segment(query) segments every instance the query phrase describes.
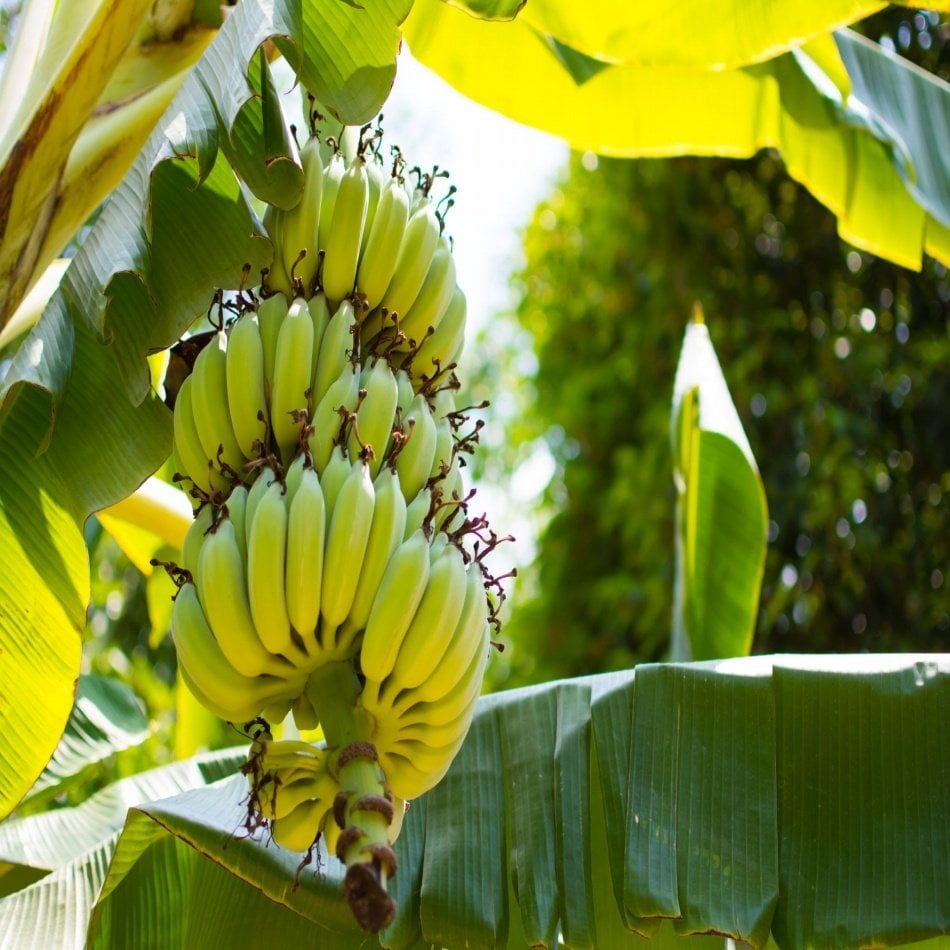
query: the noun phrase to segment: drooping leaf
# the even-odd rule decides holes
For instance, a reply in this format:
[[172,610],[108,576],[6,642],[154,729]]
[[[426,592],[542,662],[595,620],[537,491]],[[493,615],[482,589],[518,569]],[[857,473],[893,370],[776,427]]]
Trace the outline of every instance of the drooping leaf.
[[633,2],[619,5],[609,0],[596,0],[591,4],[580,4],[565,0],[531,0],[521,15],[525,21],[594,58],[609,62],[645,66],[673,66],[700,69],[734,68],[760,62],[796,47],[808,40],[857,21],[877,12],[885,4],[872,0],[729,0],[715,3],[693,0],[682,3],[651,3]]
[[[349,8],[342,18],[334,6],[306,4],[306,17],[292,0],[269,4],[249,0],[236,7],[175,98],[132,169],[101,214],[40,321],[21,345],[0,387],[0,442],[5,471],[0,497],[0,597],[4,606],[0,619],[0,725],[7,739],[0,755],[0,816],[8,813],[44,768],[64,728],[79,670],[79,638],[88,598],[88,564],[80,527],[89,514],[125,497],[166,459],[170,450],[170,414],[150,392],[146,353],[169,346],[209,305],[215,288],[238,286],[245,262],[255,274],[271,258],[245,186],[236,177],[225,156],[262,197],[289,207],[298,200],[302,174],[291,155],[274,155],[272,138],[265,135],[264,111],[272,89],[266,69],[254,56],[266,39],[282,33],[294,47],[303,76],[323,76],[325,101],[335,103],[346,121],[360,121],[379,107],[391,83],[405,3]],[[332,66],[325,58],[340,51]]]
[[[392,884],[400,915],[381,940],[386,947],[506,945],[517,933],[532,941],[556,931],[575,935],[569,946],[638,946],[626,924],[651,935],[658,946],[670,946],[675,934],[720,933],[764,948],[772,934],[785,946],[891,946],[947,932],[950,873],[943,844],[950,791],[950,657],[931,656],[761,657],[702,663],[644,665],[634,671],[552,683],[483,698],[470,735],[444,782],[409,809],[396,847],[399,869]],[[246,780],[239,778],[132,810],[92,921],[95,946],[117,946],[149,928],[166,934],[190,903],[202,863],[216,864],[286,909],[273,934],[298,933],[299,917],[312,921],[311,938],[346,947],[356,932],[340,893],[341,865],[325,856],[321,874],[298,870],[299,857],[238,833],[246,813]],[[215,900],[241,902],[247,892],[235,884],[215,890]],[[184,860],[181,844],[210,860]]]
[[66,790],[72,782],[86,770],[118,752],[143,742],[150,735],[149,723],[131,689],[117,679],[88,674],[79,677],[75,702],[63,735],[48,765],[25,797],[25,801],[32,802]]
[[751,649],[766,551],[767,507],[759,473],[702,317],[687,326],[674,387],[672,418],[674,481],[677,489],[676,548],[678,554],[671,653],[674,659],[702,659],[746,655]]
[[0,824],[0,945],[41,948],[82,946],[92,908],[102,885],[128,809],[139,802],[154,800],[213,782],[237,769],[243,759],[243,751],[226,750],[123,779],[79,805]]
[[[751,65],[719,69],[696,69],[659,56],[654,65],[615,65],[588,76],[580,86],[545,37],[553,36],[571,49],[591,55],[574,37],[549,30],[537,31],[524,14],[509,23],[480,21],[436,0],[417,0],[404,28],[411,53],[465,95],[516,120],[565,139],[576,149],[623,157],[661,157],[686,154],[746,157],[767,146],[780,150],[789,172],[838,215],[841,235],[866,250],[918,270],[924,250],[949,263],[948,221],[930,208],[944,208],[946,187],[914,175],[918,189],[929,194],[926,205],[907,189],[901,170],[936,160],[919,152],[932,144],[924,133],[896,144],[895,126],[886,121],[892,107],[882,93],[860,107],[840,90],[847,73],[838,53],[820,40]],[[950,110],[950,87],[938,79],[917,77],[914,83],[891,75],[906,68],[873,44],[861,44],[862,72],[861,86],[900,91],[899,109],[911,129],[941,128]],[[918,97],[918,85],[926,85],[930,93]],[[882,116],[869,110],[889,108]]]

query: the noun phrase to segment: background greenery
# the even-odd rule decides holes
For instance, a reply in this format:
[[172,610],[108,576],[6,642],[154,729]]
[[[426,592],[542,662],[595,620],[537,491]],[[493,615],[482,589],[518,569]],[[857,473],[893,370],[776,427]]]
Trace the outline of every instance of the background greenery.
[[[754,652],[947,650],[950,645],[950,517],[950,429],[945,410],[950,394],[949,280],[946,268],[928,258],[919,274],[858,252],[836,238],[834,217],[786,174],[775,154],[763,153],[753,160],[697,159],[618,161],[575,154],[555,194],[538,208],[525,235],[526,264],[515,279],[521,298],[509,344],[482,368],[483,385],[520,393],[521,403],[507,412],[508,475],[541,438],[556,464],[543,498],[547,517],[535,564],[522,577],[508,633],[516,646],[510,657],[512,682],[537,682],[554,676],[624,668],[666,655],[674,570],[669,408],[678,349],[693,303],[701,303],[730,388],[762,472],[770,508],[770,542]],[[867,20],[861,29],[875,39],[883,36],[924,67],[946,76],[946,24],[893,10]],[[533,348],[537,365],[525,359],[525,347]]]

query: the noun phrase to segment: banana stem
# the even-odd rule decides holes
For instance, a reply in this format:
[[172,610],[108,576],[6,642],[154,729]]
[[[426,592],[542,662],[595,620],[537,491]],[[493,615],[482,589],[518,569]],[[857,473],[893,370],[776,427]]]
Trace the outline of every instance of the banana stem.
[[372,742],[373,720],[358,702],[361,688],[350,660],[323,665],[311,674],[305,692],[321,722],[341,790],[334,805],[334,818],[342,830],[338,840],[337,855],[348,867],[342,890],[359,924],[367,931],[377,932],[391,922],[395,914],[395,903],[386,891],[386,881],[395,872],[395,856],[389,842],[389,829],[393,816],[392,800]]

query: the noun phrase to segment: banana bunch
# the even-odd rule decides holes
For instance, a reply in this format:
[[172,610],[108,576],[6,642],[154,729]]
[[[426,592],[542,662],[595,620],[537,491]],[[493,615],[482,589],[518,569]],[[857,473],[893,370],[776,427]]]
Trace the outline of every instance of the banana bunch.
[[[171,626],[184,681],[206,708],[235,723],[261,723],[248,756],[248,832],[265,825],[278,845],[309,853],[318,838],[348,867],[343,889],[361,926],[376,931],[391,921],[395,908],[386,891],[405,802],[432,788],[447,771],[468,731],[490,651],[489,629],[496,623],[498,584],[484,564],[498,540],[483,517],[471,516],[462,468],[478,440],[478,427],[463,435],[467,415],[456,406],[454,366],[464,335],[465,306],[440,214],[430,195],[435,173],[409,191],[396,161],[388,177],[369,143],[349,162],[337,149],[326,163],[314,138],[303,148],[304,198],[291,212],[269,209],[264,218],[277,253],[259,291],[236,291],[227,304],[234,316],[209,333],[178,393],[174,409],[174,455],[181,480],[195,502],[195,518],[183,546]],[[271,738],[268,726],[290,716],[300,730],[323,729],[324,746]]]

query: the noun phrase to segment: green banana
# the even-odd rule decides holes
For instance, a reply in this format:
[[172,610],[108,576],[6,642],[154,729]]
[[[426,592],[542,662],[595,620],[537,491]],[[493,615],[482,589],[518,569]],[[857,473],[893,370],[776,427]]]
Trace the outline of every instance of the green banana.
[[288,297],[281,292],[260,301],[257,310],[259,329],[263,349],[265,389],[268,405],[270,405],[273,391],[278,339],[281,326],[289,308]]
[[205,504],[196,512],[194,520],[188,529],[182,547],[182,566],[194,578],[197,573],[198,558],[205,539],[206,534],[212,526],[215,510],[211,504]]
[[353,291],[368,203],[369,189],[365,163],[361,157],[357,157],[344,172],[339,184],[330,229],[326,237],[322,277],[323,290],[331,304],[340,302]]
[[228,404],[235,437],[243,455],[248,459],[257,458],[266,452],[267,422],[267,399],[265,387],[264,354],[258,318],[255,313],[246,313],[231,326],[226,357],[226,380]]
[[352,639],[365,628],[386,567],[394,551],[403,541],[406,519],[406,506],[398,475],[387,466],[375,479],[375,501],[372,524],[359,573],[359,578],[342,634]]
[[400,328],[408,340],[418,344],[424,339],[430,327],[436,330],[446,312],[456,290],[456,266],[448,240],[443,236],[440,240],[418,295],[409,310],[401,317]]
[[460,617],[446,649],[433,673],[412,691],[420,702],[436,702],[460,683],[471,666],[477,659],[477,654],[481,650],[487,653],[488,619],[488,603],[482,573],[478,564],[473,562],[466,568],[466,580],[465,595]]
[[466,298],[460,288],[456,287],[450,302],[434,333],[422,342],[412,358],[411,371],[419,379],[435,379],[445,371],[464,341],[466,314]]
[[354,411],[358,401],[361,376],[357,368],[347,361],[336,379],[326,391],[315,408],[311,424],[313,431],[308,441],[308,446],[318,472],[322,475],[328,463],[335,444],[340,432],[343,419],[339,411],[342,406],[348,413]]
[[309,800],[300,805],[290,814],[274,822],[271,830],[273,839],[278,845],[291,851],[306,852],[316,840],[320,824],[329,808],[332,809],[332,803],[328,806],[325,802],[317,800]]
[[193,374],[186,377],[180,388],[177,396],[173,420],[173,433],[175,452],[184,468],[181,474],[190,479],[199,490],[207,494],[226,489],[228,481],[219,470],[213,468],[210,457],[204,451],[195,422],[192,394],[194,383]]
[[203,611],[194,584],[186,583],[179,590],[174,602],[171,619],[172,634],[181,666],[200,694],[197,698],[206,697],[214,706],[212,711],[233,721],[253,718],[264,706],[281,696],[289,694],[300,687],[283,679],[262,676],[248,677],[241,674],[230,664],[214,637]]
[[380,304],[391,312],[395,312],[402,316],[408,312],[419,293],[440,239],[441,225],[432,202],[426,198],[411,215],[405,229],[395,270]]
[[251,613],[261,641],[267,650],[274,654],[282,654],[293,662],[306,661],[306,657],[293,641],[285,594],[285,573],[288,518],[283,485],[275,480],[264,492],[249,523],[247,583]]
[[365,295],[368,308],[373,310],[382,300],[396,269],[399,257],[399,252],[409,219],[410,199],[403,182],[398,177],[391,177],[383,187],[372,226],[367,225],[367,237],[362,252],[356,278],[356,285],[359,292]]
[[246,502],[244,519],[245,527],[245,551],[250,537],[250,531],[258,505],[271,484],[277,481],[277,475],[272,469],[265,467],[261,471],[249,490]]
[[220,459],[237,473],[243,473],[245,458],[234,432],[229,408],[226,375],[226,358],[228,339],[225,331],[219,331],[197,356],[192,373],[192,400],[195,422],[201,444],[208,457],[218,462],[220,448]]
[[428,488],[423,488],[407,505],[406,525],[404,539],[408,540],[415,532],[421,530],[432,507],[432,491]]
[[356,415],[356,426],[351,428],[348,440],[348,447],[351,457],[357,457],[363,445],[372,446],[373,456],[369,463],[371,476],[375,478],[381,467],[385,458],[393,428],[398,396],[398,386],[388,361],[378,357],[370,366],[364,368],[361,377],[361,388],[366,391]]
[[302,639],[304,647],[311,656],[315,656],[318,650],[316,630],[320,615],[326,520],[325,502],[320,481],[314,468],[307,468],[303,473],[289,509],[286,552],[286,602],[290,622]]
[[328,462],[320,476],[325,501],[327,522],[329,525],[342,486],[351,473],[351,465],[343,446],[338,445],[333,448]]
[[271,401],[271,424],[284,466],[289,465],[300,446],[302,424],[296,413],[302,412],[309,417],[308,397],[311,381],[313,338],[313,323],[305,300],[297,297],[288,309],[280,328],[277,344]]
[[293,677],[295,670],[290,664],[267,651],[261,641],[251,615],[244,560],[239,547],[234,526],[228,518],[219,521],[214,531],[207,536],[199,557],[197,579],[198,596],[209,625],[225,657],[238,672],[250,678],[264,673]]
[[413,689],[425,681],[433,672],[442,658],[461,615],[466,592],[466,574],[462,552],[453,544],[448,544],[431,565],[426,589],[399,648],[392,673],[392,689]]
[[312,361],[311,366],[311,389],[314,393],[314,405],[318,399],[315,392],[317,370],[322,340],[330,320],[331,315],[325,294],[321,291],[312,296],[308,301],[308,307],[313,325]]
[[[281,224],[281,246],[285,271],[301,281],[304,296],[309,296],[315,282],[319,266],[317,235],[324,180],[324,170],[318,139],[313,135],[300,151],[300,158],[304,173],[304,188],[299,203],[293,208],[284,212]],[[299,259],[301,250],[305,252],[303,259]]]
[[375,491],[367,463],[361,461],[354,464],[349,475],[340,488],[328,523],[321,597],[321,643],[326,650],[336,645],[329,642],[330,635],[343,623],[349,613],[359,579],[359,566],[363,561],[372,525],[375,502]]
[[360,654],[361,669],[366,678],[381,683],[393,671],[403,640],[426,590],[430,571],[428,542],[421,528],[398,547],[392,555],[383,575],[367,621]]
[[395,464],[407,503],[415,498],[425,485],[429,478],[435,464],[437,443],[437,426],[425,397],[421,394],[415,396],[403,418],[404,431],[408,438],[396,457]]
[[329,321],[320,346],[320,351],[313,383],[313,399],[316,404],[321,400],[329,387],[340,375],[345,365],[353,361],[351,355],[356,344],[357,321],[352,301],[348,299],[341,303]]
[[291,282],[283,260],[283,241],[282,228],[284,212],[269,204],[264,212],[263,223],[266,231],[271,240],[274,251],[273,261],[262,284],[263,289],[273,294],[282,293],[289,296],[293,294]]
[[339,187],[346,169],[345,161],[341,152],[335,151],[324,170],[323,191],[318,223],[318,246],[321,250],[327,248]]

